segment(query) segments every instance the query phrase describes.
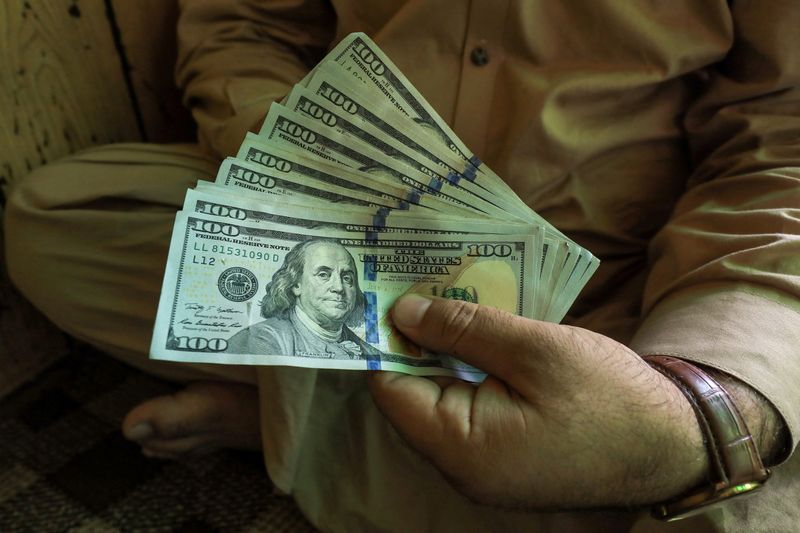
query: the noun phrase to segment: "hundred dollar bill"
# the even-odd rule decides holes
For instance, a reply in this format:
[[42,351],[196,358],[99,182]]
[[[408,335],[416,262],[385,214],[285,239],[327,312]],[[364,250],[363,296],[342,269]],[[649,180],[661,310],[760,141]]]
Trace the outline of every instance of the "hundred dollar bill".
[[[462,177],[455,169],[428,151],[420,151],[408,146],[363,120],[359,120],[356,115],[334,105],[328,100],[316,95],[300,86],[296,86],[289,95],[285,105],[290,111],[314,121],[337,132],[345,141],[350,138],[357,139],[385,157],[391,159],[436,179],[441,183],[440,191],[446,194],[452,194],[450,189],[459,189],[465,191],[473,196],[472,201],[479,199],[495,206],[502,206],[507,202]],[[357,108],[350,107],[351,112]],[[503,213],[507,216],[511,213]]]
[[[344,75],[336,63],[324,62],[315,69],[314,74],[307,82],[307,86],[299,85],[294,88],[301,87],[313,94],[323,98],[331,104],[352,116],[360,124],[367,124],[388,137],[400,142],[424,158],[438,165],[447,167],[448,171],[463,176],[464,160],[441,142],[430,143],[427,135],[420,137],[419,127],[413,122],[409,121],[408,116],[400,112],[386,99],[377,101],[369,98],[369,92],[364,90],[365,85],[352,76]],[[287,104],[291,96],[291,92],[286,99]]]
[[264,140],[288,150],[292,149],[305,151],[308,155],[328,160],[339,165],[395,179],[399,185],[405,184],[415,189],[415,195],[428,194],[447,202],[455,207],[474,212],[475,216],[481,216],[498,218],[508,216],[506,212],[490,203],[460,189],[452,188],[445,192],[441,191],[445,181],[437,177],[429,175],[387,157],[382,153],[353,137],[346,137],[337,131],[323,127],[314,121],[298,114],[277,103],[272,103],[259,134]]
[[[423,221],[428,219],[443,220],[454,222],[472,221],[473,219],[450,213],[444,213],[430,209],[422,208],[414,204],[409,204],[408,209],[390,209],[375,202],[351,202],[352,198],[344,198],[339,202],[335,196],[333,200],[326,196],[305,195],[280,195],[276,196],[257,191],[234,188],[207,181],[199,181],[193,190],[218,198],[237,198],[259,203],[273,204],[278,202],[287,209],[295,209],[305,212],[316,212],[320,210],[335,210],[341,214],[353,213],[373,216],[385,213],[396,214],[403,213],[413,220]],[[337,203],[345,203],[346,209],[339,205]],[[487,218],[486,226],[492,226]]]
[[246,225],[258,225],[262,223],[274,223],[308,228],[367,233],[411,233],[438,234],[445,233],[514,234],[533,234],[537,243],[543,243],[544,229],[540,226],[518,222],[510,222],[469,218],[448,218],[437,214],[419,215],[419,211],[376,209],[371,207],[349,206],[346,212],[339,209],[331,209],[329,205],[315,206],[311,209],[304,209],[301,205],[250,196],[244,196],[224,188],[214,190],[204,189],[187,190],[183,211],[205,215],[219,216]]
[[[549,237],[543,241],[538,259],[534,264],[538,266],[532,273],[535,277],[535,318],[555,322],[560,321],[600,263],[591,253],[568,240]],[[337,212],[336,220],[342,222],[355,214],[357,208],[361,208],[363,217],[373,217],[381,212],[383,218],[390,214],[396,226],[409,228],[436,227],[436,222],[427,221],[424,213],[389,210],[379,199],[343,197],[330,190],[319,190],[294,186],[300,190],[287,195],[285,191],[277,193],[281,196],[281,202],[292,208],[296,214],[306,213],[307,220],[317,216],[321,209],[333,203],[348,204],[348,213]],[[466,232],[501,233],[511,233],[516,226],[519,232],[525,232],[513,223],[478,219],[453,218],[447,228],[461,227]],[[248,191],[257,188],[252,184],[258,179],[269,185],[271,178],[267,177],[267,181],[251,167],[245,175]],[[234,164],[237,160],[231,160],[232,168],[224,164],[219,175],[228,178],[241,174],[242,166]],[[253,200],[262,202],[270,197],[253,198]],[[351,225],[366,227],[366,222]],[[209,187],[201,181],[199,187]],[[266,220],[270,217],[262,215],[261,219]],[[235,203],[237,199],[230,198]],[[402,217],[408,217],[404,222]]]
[[558,291],[552,294],[552,298],[550,304],[546,310],[542,309],[543,319],[549,321],[557,323],[562,320],[582,290],[599,266],[599,260],[586,250],[580,247],[577,251],[577,257],[574,265],[570,270],[566,280]]
[[397,209],[409,209],[409,203],[392,198],[373,195],[327,183],[305,181],[292,174],[275,172],[261,165],[234,158],[226,158],[221,165],[214,184],[233,190],[261,193],[271,197],[292,198],[301,203],[317,203],[321,202],[349,204],[376,208]]
[[[516,217],[546,226],[547,232],[566,239],[564,235],[522,201],[504,181],[474,155],[468,158],[464,154],[470,152],[403,75],[397,70],[400,80],[408,83],[409,89],[406,94],[409,98],[419,97],[420,106],[411,106],[412,112],[398,104],[398,100],[389,96],[389,92],[369,90],[372,85],[362,76],[352,74],[358,70],[348,66],[348,55],[335,55],[331,52],[301,83],[310,90],[336,104],[346,108],[390,136],[409,145],[424,146],[426,151],[437,159],[456,169],[460,166],[466,169],[460,174],[505,201],[502,206]],[[414,119],[413,109],[430,109],[431,120]],[[440,126],[432,131],[430,125],[433,121]],[[358,38],[358,34],[351,34],[345,40]],[[471,163],[478,161],[477,170]],[[369,70],[365,64],[362,70]],[[283,102],[290,100],[288,95]]]
[[400,70],[365,33],[350,33],[299,84],[307,86],[323,65],[334,64],[349,77],[357,79],[368,88],[367,92],[373,100],[387,102],[418,125],[423,127],[431,137],[443,143],[464,162],[464,170],[462,174],[497,195],[524,204],[499,177],[488,169],[466,146],[436,112]]
[[576,269],[576,274],[570,281],[569,288],[560,295],[558,295],[556,301],[551,309],[547,313],[544,319],[556,323],[561,322],[580,293],[599,266],[599,260],[592,262],[583,262],[584,267],[580,269]]
[[183,207],[184,212],[217,217],[226,222],[234,222],[253,227],[278,224],[318,230],[331,230],[350,233],[368,239],[380,234],[401,233],[428,235],[459,234],[472,233],[481,234],[532,235],[534,240],[531,290],[533,318],[540,318],[536,306],[539,286],[549,285],[542,277],[542,269],[546,261],[541,255],[546,253],[544,227],[525,224],[473,219],[421,218],[406,211],[374,211],[367,208],[348,208],[347,212],[319,207],[303,209],[296,205],[277,204],[230,194],[216,194],[207,190],[188,190]]
[[352,169],[344,169],[340,166],[327,163],[318,159],[312,159],[295,150],[283,150],[265,141],[254,133],[248,132],[237,154],[236,158],[268,167],[272,173],[295,176],[300,183],[312,184],[316,182],[325,183],[390,200],[402,206],[407,202],[445,212],[450,209],[448,204],[431,196],[411,195],[412,187],[396,187],[396,180],[386,178]]
[[534,307],[536,309],[535,318],[539,320],[543,320],[546,311],[549,306],[551,295],[550,291],[552,287],[551,281],[554,276],[554,267],[556,263],[556,258],[559,254],[559,249],[567,246],[565,242],[552,235],[545,232],[540,258],[539,273],[539,282],[536,288]]
[[410,292],[472,301],[531,317],[530,272],[533,266],[533,236],[469,235],[424,235],[400,233],[367,238],[344,232],[322,231],[279,225],[246,226],[219,218],[180,212],[176,218],[150,352],[152,358],[175,361],[236,364],[275,365],[362,370],[385,369],[420,375],[452,375],[471,380],[482,380],[481,372],[448,356],[431,353],[407,341],[392,325],[389,310],[397,298]]
[[[464,167],[473,168],[454,152],[449,149],[447,144],[425,134],[420,126],[401,113],[386,98],[376,101],[363,92],[364,85],[352,76],[345,75],[334,63],[323,63],[316,70],[305,89],[312,94],[346,113],[364,129],[372,132],[391,143],[400,143],[418,157],[446,170],[448,174],[448,181],[464,186],[466,182],[470,185],[470,189],[480,195],[488,193],[494,198],[493,203],[500,205],[516,216],[525,220],[535,220],[535,214],[506,184],[489,190],[474,182],[464,177]],[[479,174],[489,170],[484,164]],[[291,94],[286,99],[288,104]],[[299,89],[297,85],[293,92]]]
[[553,261],[552,272],[548,277],[542,277],[543,283],[538,294],[536,305],[537,315],[540,319],[552,322],[560,322],[591,276],[599,266],[599,260],[584,248],[569,240],[554,239],[554,245],[550,237],[545,237],[545,247],[550,246],[554,251],[551,255]]

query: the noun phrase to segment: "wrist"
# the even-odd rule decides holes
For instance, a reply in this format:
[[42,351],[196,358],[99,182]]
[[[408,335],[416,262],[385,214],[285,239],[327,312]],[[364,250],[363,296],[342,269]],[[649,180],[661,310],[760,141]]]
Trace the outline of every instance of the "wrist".
[[660,408],[662,421],[659,442],[651,453],[656,464],[649,479],[649,485],[642,493],[641,504],[651,504],[673,498],[694,488],[707,480],[710,467],[707,446],[696,411],[683,391],[672,380],[653,369],[659,381],[658,389],[664,398]]
[[686,493],[658,504],[652,510],[653,516],[663,520],[671,521],[701,512],[730,498],[748,494],[761,488],[770,476],[770,471],[764,467],[755,442],[745,421],[731,396],[723,386],[703,369],[677,358],[666,356],[645,356],[646,361],[654,368],[672,380],[686,396],[697,414],[697,419],[705,441],[710,467],[706,481]]
[[705,366],[700,366],[724,387],[735,403],[753,437],[764,465],[768,467],[781,462],[785,459],[789,451],[789,437],[788,430],[782,417],[771,403],[757,391],[745,383],[727,373]]

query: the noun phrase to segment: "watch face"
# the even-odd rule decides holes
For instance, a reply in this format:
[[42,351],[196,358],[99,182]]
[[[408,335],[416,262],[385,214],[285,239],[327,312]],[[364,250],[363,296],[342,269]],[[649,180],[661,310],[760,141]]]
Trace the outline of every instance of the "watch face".
[[704,513],[722,504],[735,497],[741,497],[752,494],[763,486],[763,482],[753,481],[720,488],[708,487],[687,497],[674,502],[657,505],[653,510],[652,515],[656,518],[666,521],[674,521]]

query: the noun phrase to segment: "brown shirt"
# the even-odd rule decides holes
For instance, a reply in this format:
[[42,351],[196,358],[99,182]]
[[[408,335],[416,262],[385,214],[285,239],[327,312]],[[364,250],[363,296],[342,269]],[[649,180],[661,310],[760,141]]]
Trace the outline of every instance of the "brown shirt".
[[355,30],[368,32],[473,151],[512,186],[519,196],[548,220],[601,259],[601,266],[566,320],[613,337],[643,354],[672,354],[718,368],[753,386],[775,405],[787,423],[794,447],[800,434],[800,94],[800,5],[794,0],[735,1],[699,0],[455,0],[305,1],[187,0],[182,7],[177,77],[200,128],[201,142],[218,156],[235,153],[247,129],[255,131],[270,102],[283,96],[341,37]]

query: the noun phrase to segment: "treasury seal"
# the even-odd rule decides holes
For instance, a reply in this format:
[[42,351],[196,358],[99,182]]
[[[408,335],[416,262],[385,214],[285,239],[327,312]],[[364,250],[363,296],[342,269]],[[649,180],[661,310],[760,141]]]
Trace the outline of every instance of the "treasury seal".
[[220,274],[218,281],[218,287],[222,295],[227,299],[234,302],[242,302],[248,300],[254,296],[258,289],[258,282],[256,276],[250,270],[240,267],[233,267],[225,270]]
[[450,287],[443,290],[442,297],[444,298],[469,302],[477,303],[477,293],[474,287],[458,288],[460,287]]

